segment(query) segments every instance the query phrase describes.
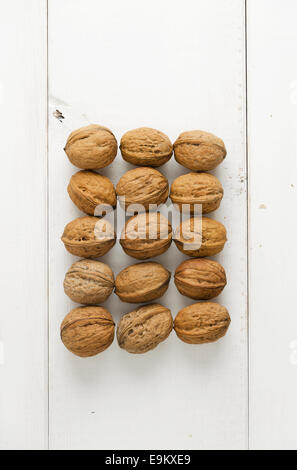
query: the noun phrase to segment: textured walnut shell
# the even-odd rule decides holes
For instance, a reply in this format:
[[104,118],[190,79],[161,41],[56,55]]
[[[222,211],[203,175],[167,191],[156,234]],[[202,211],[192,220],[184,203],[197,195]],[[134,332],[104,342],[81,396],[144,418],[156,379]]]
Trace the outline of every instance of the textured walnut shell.
[[143,260],[158,256],[165,252],[169,247],[172,241],[172,227],[168,220],[161,213],[141,213],[129,219],[124,228],[121,235],[120,243],[126,254],[137,259]]
[[113,341],[115,325],[111,315],[106,308],[98,306],[89,306],[85,307],[80,307],[73,310],[64,318],[60,328],[61,339],[67,349],[78,356],[83,357],[88,357],[93,356],[103,351],[109,347]]
[[117,154],[117,142],[112,132],[108,128],[93,124],[78,129],[71,133],[69,136],[64,149],[71,163],[77,167],[83,169],[100,169],[106,167],[113,161]]
[[213,256],[222,251],[227,240],[226,230],[223,224],[215,220],[206,217],[198,218],[193,217],[182,222],[176,232],[174,240],[178,249],[185,254],[192,257],[200,257]]
[[119,197],[120,204],[127,209],[129,205],[139,204],[143,206],[145,210],[149,210],[150,204],[158,205],[165,203],[168,197],[169,189],[168,181],[162,173],[155,169],[147,167],[142,167],[140,168],[132,169],[124,174],[119,181],[116,187],[116,192]]
[[117,332],[117,339],[120,347],[131,353],[138,354],[144,353],[155,348],[156,346],[167,338],[172,330],[173,322],[170,310],[159,304],[150,304],[138,308],[123,316],[118,325]]
[[219,295],[222,291],[227,283],[225,270],[220,264],[215,261],[204,259],[189,259],[180,264],[175,271],[174,281],[177,288],[181,294],[196,300],[206,300],[211,299]]
[[115,285],[115,292],[122,301],[130,303],[142,303],[152,301],[164,295],[168,287],[171,275],[169,271],[160,264],[156,262],[143,262],[145,263],[140,263],[129,266],[121,271],[116,278]]
[[180,176],[174,180],[171,186],[170,198],[174,204],[177,204],[180,210],[189,208],[182,205],[189,205],[190,212],[193,214],[195,209],[194,204],[202,204],[202,213],[209,213],[217,209],[220,205],[223,195],[223,189],[219,180],[214,176],[208,173],[189,173]]
[[112,226],[107,220],[89,216],[83,216],[75,219],[66,225],[62,236],[62,240],[67,250],[72,254],[80,257],[89,258],[96,258],[105,255],[114,245],[116,241],[116,236]]
[[[71,199],[80,210],[90,215],[101,215],[103,214],[96,214],[95,210],[97,206],[108,206],[116,207],[116,195],[114,187],[111,181],[105,176],[96,173],[92,171],[79,171],[71,177],[67,190]],[[107,211],[103,211],[103,213]]]
[[69,298],[75,302],[83,304],[98,304],[104,302],[109,297],[113,290],[114,286],[114,278],[113,273],[109,266],[99,261],[85,259],[74,263],[66,273],[64,281],[64,291]]
[[211,302],[201,302],[186,307],[179,311],[174,322],[174,328],[177,335],[184,342],[191,344],[199,344],[213,342],[224,336],[229,326],[231,320],[228,312],[226,308],[217,303]]
[[198,130],[182,132],[174,144],[174,153],[176,161],[185,167],[192,170],[199,171],[206,171],[214,169],[222,162],[226,155],[226,149],[224,143],[221,139],[210,133]]
[[157,130],[145,127],[144,127],[126,132],[122,137],[120,145],[120,148],[123,159],[137,166],[148,166],[157,167],[162,165],[168,161],[171,157],[173,152],[173,147],[168,137],[163,133]]

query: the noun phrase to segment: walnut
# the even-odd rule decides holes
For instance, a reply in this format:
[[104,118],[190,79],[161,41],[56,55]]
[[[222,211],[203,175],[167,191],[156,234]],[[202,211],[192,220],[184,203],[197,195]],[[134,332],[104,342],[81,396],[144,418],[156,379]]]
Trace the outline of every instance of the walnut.
[[99,306],[88,306],[73,309],[64,319],[60,329],[62,341],[67,349],[78,356],[85,357],[93,356],[103,351],[109,347],[113,341],[115,325],[111,315],[106,308]]
[[167,338],[172,330],[173,322],[170,310],[159,304],[151,304],[149,305],[142,306],[124,315],[118,324],[117,333],[117,339],[120,347],[131,353],[138,354],[144,353],[155,348],[156,346]]
[[112,132],[108,128],[93,124],[78,129],[71,133],[68,138],[66,145],[64,149],[71,163],[77,167],[83,169],[98,169],[106,167],[113,161],[117,154],[117,142]]
[[207,259],[190,259],[181,263],[176,269],[174,278],[175,284],[181,294],[196,300],[204,300],[211,299],[219,295],[222,291],[227,283],[225,270],[218,262]]
[[185,220],[176,231],[174,240],[178,249],[185,254],[192,257],[200,257],[213,256],[222,251],[227,240],[226,230],[223,224],[215,220],[205,217],[200,218],[196,217]]
[[113,247],[116,241],[116,236],[112,226],[107,220],[89,216],[83,216],[75,219],[66,225],[62,236],[62,240],[67,250],[72,254],[80,257],[89,258],[95,258],[103,256]]
[[80,210],[90,215],[96,215],[95,210],[98,205],[102,206],[102,211],[100,215],[101,215],[108,211],[108,207],[104,212],[103,206],[109,206],[116,207],[116,195],[114,187],[111,181],[107,177],[94,172],[85,170],[86,171],[80,171],[74,174],[71,178],[67,189],[71,199]]
[[218,166],[222,162],[226,155],[226,149],[224,143],[221,139],[210,133],[196,130],[181,133],[174,144],[174,153],[176,161],[185,167],[197,171],[205,171],[212,170]]
[[158,256],[165,252],[169,247],[172,241],[172,228],[170,222],[161,214],[157,212],[153,213],[142,213],[130,218],[127,222],[122,232],[120,242],[126,254],[137,259],[143,260]]
[[226,308],[214,302],[200,302],[186,307],[179,311],[174,322],[174,328],[177,335],[184,342],[191,344],[199,344],[213,342],[224,336],[229,326],[231,320],[228,312]]
[[120,148],[123,159],[135,165],[142,166],[147,166],[158,167],[164,164],[171,158],[173,151],[172,145],[168,137],[163,133],[157,130],[146,127],[143,127],[126,132],[122,137],[120,145]]
[[174,180],[171,186],[170,198],[174,204],[177,204],[180,210],[188,208],[183,205],[189,205],[190,212],[193,214],[195,209],[194,204],[201,204],[203,213],[209,213],[217,209],[220,205],[223,195],[223,189],[218,179],[214,176],[208,173],[190,173],[180,176]]
[[124,174],[120,179],[116,187],[116,192],[119,197],[120,204],[127,209],[129,205],[139,204],[143,206],[145,210],[149,210],[151,204],[158,205],[165,203],[168,197],[169,187],[167,179],[158,170],[147,167],[142,167],[140,168],[132,169]]
[[75,302],[85,304],[98,304],[104,302],[109,297],[113,290],[114,286],[114,278],[113,273],[109,266],[101,262],[93,260],[85,259],[74,263],[66,273],[64,281],[64,291],[69,298]]
[[140,263],[129,266],[121,271],[116,278],[115,285],[115,292],[122,301],[130,303],[139,303],[152,301],[164,295],[168,287],[171,275],[169,271],[160,264],[156,262],[143,262],[145,263]]

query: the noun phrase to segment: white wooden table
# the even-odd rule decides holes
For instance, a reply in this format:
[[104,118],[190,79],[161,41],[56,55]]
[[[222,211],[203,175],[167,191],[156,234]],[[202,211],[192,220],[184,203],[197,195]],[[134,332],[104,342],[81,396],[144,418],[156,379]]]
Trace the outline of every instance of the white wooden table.
[[[297,5],[295,0],[149,0],[113,0],[106,2],[95,0],[5,0],[1,3],[0,28],[2,56],[0,81],[2,242],[0,336],[0,449],[163,449],[296,449],[297,386],[296,237],[297,146],[296,131],[297,105]],[[174,141],[180,131],[199,128],[213,132],[225,140],[229,152],[226,160],[215,173],[223,183],[225,194],[221,208],[213,215],[227,226],[229,240],[223,253],[216,258],[226,267],[228,286],[218,300],[229,309],[233,321],[227,336],[215,344],[192,347],[180,342],[173,333],[168,341],[147,355],[137,357],[119,349],[116,342],[103,355],[83,360],[68,353],[59,340],[59,323],[73,305],[64,294],[62,284],[65,272],[75,258],[66,252],[60,240],[64,225],[80,214],[67,196],[66,188],[69,178],[75,171],[62,150],[69,131],[91,121],[112,128],[118,140],[126,130],[145,125],[162,130]],[[116,273],[133,261],[117,246],[105,258]],[[162,300],[176,314],[181,307],[192,302],[180,298],[172,284]],[[103,172],[115,182],[128,167],[119,154],[113,164]],[[173,247],[160,259],[172,272],[184,257]],[[117,320],[131,308],[113,297],[105,303]],[[184,170],[172,160],[163,170],[170,182]],[[53,114],[56,109],[64,115],[61,123]]]

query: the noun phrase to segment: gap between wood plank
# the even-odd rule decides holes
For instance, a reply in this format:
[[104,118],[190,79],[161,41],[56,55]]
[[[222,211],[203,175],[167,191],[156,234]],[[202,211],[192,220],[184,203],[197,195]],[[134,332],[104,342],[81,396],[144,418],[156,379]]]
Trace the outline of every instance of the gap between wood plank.
[[245,147],[246,153],[246,206],[247,210],[246,225],[247,247],[246,245],[247,269],[247,296],[246,300],[247,310],[246,314],[247,318],[246,320],[247,322],[247,439],[248,451],[250,448],[250,339],[249,316],[249,170],[249,164],[248,131],[248,0],[244,0],[245,2],[245,101],[246,105],[245,114],[245,133],[246,143]]
[[47,248],[47,338],[48,342],[47,347],[47,381],[48,379],[47,393],[47,450],[49,450],[50,428],[50,373],[49,369],[50,365],[50,354],[49,347],[50,343],[49,330],[49,150],[48,152],[49,146],[49,73],[48,75],[49,67],[48,58],[49,44],[49,40],[48,27],[49,23],[48,18],[48,6],[49,8],[48,0],[46,0],[46,72],[47,76],[46,91],[46,97],[47,101],[46,106],[46,114],[47,112],[46,121],[46,174],[47,182],[46,201],[47,215],[46,219],[47,227],[47,242],[46,240]]

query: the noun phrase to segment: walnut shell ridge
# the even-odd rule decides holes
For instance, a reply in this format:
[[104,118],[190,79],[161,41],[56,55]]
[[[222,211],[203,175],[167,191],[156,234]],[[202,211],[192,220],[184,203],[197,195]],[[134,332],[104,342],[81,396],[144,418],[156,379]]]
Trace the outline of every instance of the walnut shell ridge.
[[174,153],[176,161],[185,167],[192,170],[199,171],[207,171],[212,170],[220,164],[226,156],[226,149],[223,140],[210,133],[198,130],[194,130],[181,133],[174,144]]
[[143,262],[145,263],[140,263],[129,266],[122,270],[117,276],[115,282],[115,292],[122,301],[130,303],[142,303],[152,301],[164,295],[168,288],[171,276],[170,272],[159,263],[155,262]]
[[145,210],[149,210],[151,205],[159,205],[165,203],[168,197],[169,191],[169,186],[168,181],[162,173],[155,169],[147,167],[140,167],[128,171],[121,177],[116,187],[116,192],[119,198],[120,204],[127,209],[129,205],[139,204],[143,206]]
[[200,257],[213,256],[222,251],[227,240],[226,230],[223,224],[215,220],[205,217],[200,218],[196,217],[193,217],[182,222],[176,231],[174,241],[178,249],[183,253],[192,257]]
[[214,176],[208,173],[189,173],[180,176],[174,180],[171,186],[170,199],[171,197],[172,202],[178,206],[180,210],[185,210],[188,208],[183,205],[189,205],[190,213],[193,214],[195,209],[194,205],[202,204],[202,213],[209,213],[219,208],[223,195],[223,189],[219,180]]
[[110,179],[105,176],[99,174],[92,171],[83,170],[76,173],[71,177],[67,190],[70,197],[74,204],[83,212],[89,215],[103,215],[95,213],[97,206],[108,206],[104,212],[109,212],[111,208],[116,208],[116,195],[114,187]]
[[75,219],[66,225],[61,239],[62,239],[66,249],[72,254],[80,257],[89,258],[96,258],[105,255],[114,245],[116,241],[116,235],[112,226],[107,220],[89,216],[83,216]]
[[157,212],[151,213],[142,213],[132,217],[126,223],[121,235],[120,242],[123,249],[128,255],[140,260],[144,260],[158,256],[167,251],[172,241],[172,227],[168,220],[161,214]]
[[181,340],[189,344],[202,344],[216,341],[225,335],[231,320],[228,312],[226,308],[217,303],[211,302],[200,302],[186,307],[179,311],[174,322],[174,328],[177,335]]
[[173,326],[173,321],[170,310],[159,304],[150,304],[148,305],[142,306],[124,315],[119,322],[117,330],[117,338],[119,346],[129,352],[129,353],[140,354],[144,353],[155,348],[169,336]]
[[113,273],[109,266],[99,261],[85,259],[76,262],[70,267],[65,276],[64,283],[64,291],[69,298],[75,302],[83,304],[90,304],[92,305],[104,302],[112,293],[114,286],[114,278]]
[[207,259],[190,259],[181,263],[177,268],[175,272],[174,281],[177,288],[181,294],[196,300],[206,300],[211,299],[219,295],[222,291],[227,283],[225,270],[218,262]]
[[66,348],[74,354],[81,357],[88,357],[93,356],[105,350],[112,344],[114,337],[115,324],[110,313],[106,308],[99,306],[89,306],[85,307],[79,307],[71,311],[64,319],[60,329],[61,339]]
[[171,158],[173,151],[172,145],[168,137],[163,133],[154,129],[146,127],[141,127],[127,132],[122,136],[120,148],[123,159],[134,165],[141,166],[147,166],[158,167],[164,164]]
[[79,128],[71,133],[68,138],[64,149],[71,163],[78,168],[94,170],[103,168],[109,165],[113,161],[117,154],[117,142],[112,132],[107,128],[94,124],[93,124]]

